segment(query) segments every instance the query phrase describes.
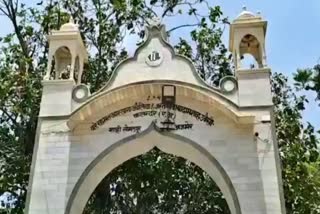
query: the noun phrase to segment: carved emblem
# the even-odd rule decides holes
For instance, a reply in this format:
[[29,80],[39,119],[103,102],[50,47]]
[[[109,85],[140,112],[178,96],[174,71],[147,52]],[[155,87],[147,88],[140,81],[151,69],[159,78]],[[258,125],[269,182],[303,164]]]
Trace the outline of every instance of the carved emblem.
[[162,53],[158,51],[153,51],[149,54],[148,55],[146,59],[146,62],[148,65],[153,67],[156,66],[160,65],[163,59]]

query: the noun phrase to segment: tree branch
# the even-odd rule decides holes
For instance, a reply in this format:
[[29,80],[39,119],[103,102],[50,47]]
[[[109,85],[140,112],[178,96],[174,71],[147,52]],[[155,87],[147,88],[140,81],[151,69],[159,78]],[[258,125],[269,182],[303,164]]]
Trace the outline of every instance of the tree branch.
[[188,24],[177,26],[167,31],[167,33],[170,33],[175,30],[186,27],[193,27],[201,25],[198,23],[194,24]]
[[[1,11],[8,17],[12,24],[14,28],[15,33],[17,37],[22,50],[23,54],[25,58],[30,58],[27,44],[19,26],[17,19],[18,5],[19,1],[17,0],[15,2],[12,0],[2,0],[3,5],[4,3],[5,8],[0,8]],[[29,67],[32,68],[32,63],[30,63]],[[24,70],[26,69],[21,69]]]

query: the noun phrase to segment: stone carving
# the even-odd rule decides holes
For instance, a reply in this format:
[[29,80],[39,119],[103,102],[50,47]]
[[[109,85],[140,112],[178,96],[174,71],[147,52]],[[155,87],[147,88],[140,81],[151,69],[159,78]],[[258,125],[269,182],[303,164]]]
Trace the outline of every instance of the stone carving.
[[146,63],[150,66],[154,67],[159,65],[161,64],[163,60],[163,56],[161,52],[156,50],[151,51],[147,56],[146,59]]

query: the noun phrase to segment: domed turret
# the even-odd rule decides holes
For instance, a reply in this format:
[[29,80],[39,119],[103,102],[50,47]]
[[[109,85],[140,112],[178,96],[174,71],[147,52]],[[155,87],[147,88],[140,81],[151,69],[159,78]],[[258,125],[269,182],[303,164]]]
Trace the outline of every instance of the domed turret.
[[229,46],[229,50],[233,53],[236,70],[242,68],[241,61],[244,55],[245,54],[249,54],[254,58],[255,62],[259,68],[267,67],[266,66],[265,39],[265,37],[267,26],[267,22],[262,19],[260,12],[255,14],[247,10],[244,6],[243,10],[231,24],[230,33]]
[[57,80],[66,79],[75,80],[77,84],[80,84],[83,70],[84,63],[88,61],[88,55],[84,44],[79,31],[78,24],[75,24],[71,16],[69,22],[61,26],[60,30],[52,30],[48,36],[47,36],[49,44],[49,49],[48,62],[47,73],[44,79],[47,80]]
[[74,21],[72,17],[70,16],[69,22],[65,24],[62,25],[60,29],[60,31],[78,31],[79,29],[78,30],[78,25],[74,23]]
[[234,23],[243,22],[262,21],[262,18],[260,12],[257,12],[256,14],[250,11],[249,12],[245,6],[244,6],[242,11],[236,18],[233,22]]
[[240,13],[237,17],[237,19],[250,18],[256,17],[255,16],[255,14],[251,13],[253,12],[248,11],[244,11]]
[[261,106],[266,105],[272,105],[272,100],[270,80],[270,70],[267,66],[266,59],[265,40],[267,25],[267,21],[263,20],[259,12],[255,14],[246,10],[244,7],[243,10],[231,24],[230,26],[229,49],[233,56],[235,71],[235,75],[238,81],[238,88],[239,102],[241,106],[252,106],[257,105]]

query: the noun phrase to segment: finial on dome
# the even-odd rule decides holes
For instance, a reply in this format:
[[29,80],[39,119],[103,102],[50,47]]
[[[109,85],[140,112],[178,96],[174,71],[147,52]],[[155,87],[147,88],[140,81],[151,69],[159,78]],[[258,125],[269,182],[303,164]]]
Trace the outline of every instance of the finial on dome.
[[242,8],[243,11],[247,11],[247,9],[246,5],[243,5]]

